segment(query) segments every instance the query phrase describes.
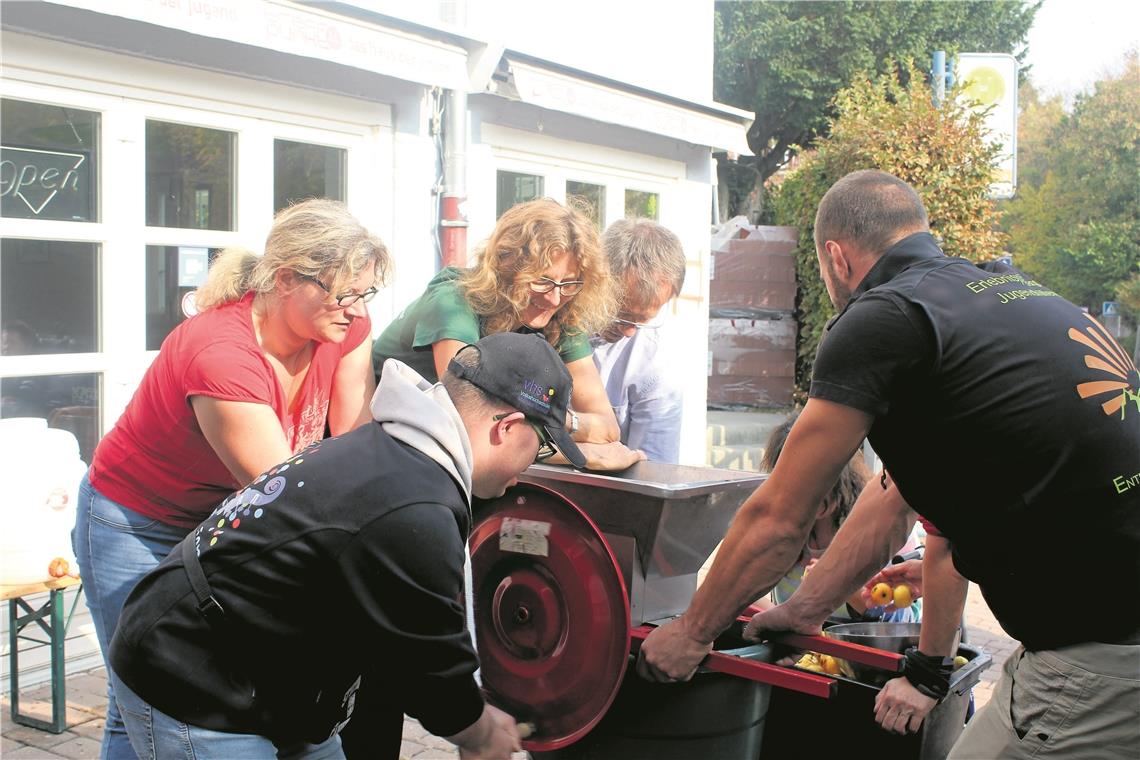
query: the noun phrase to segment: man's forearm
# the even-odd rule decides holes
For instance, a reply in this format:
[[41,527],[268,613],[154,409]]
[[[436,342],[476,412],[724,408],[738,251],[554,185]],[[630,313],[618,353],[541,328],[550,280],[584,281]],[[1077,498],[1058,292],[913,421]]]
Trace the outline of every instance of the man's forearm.
[[755,600],[776,585],[800,555],[810,523],[789,531],[787,524],[777,519],[760,502],[756,505],[745,504],[733,522],[704,581],[696,593],[683,619],[691,634],[699,640],[710,642],[731,624],[740,613]]
[[960,625],[969,582],[959,574],[954,567],[949,542],[943,537],[928,535],[923,565],[923,611],[919,647],[921,652],[928,655],[950,656],[956,653],[952,650],[955,637]]
[[802,619],[819,624],[887,563],[892,552],[903,543],[915,520],[915,516],[892,482],[885,491],[876,477],[868,483],[827,550],[803,581],[788,603],[795,603]]

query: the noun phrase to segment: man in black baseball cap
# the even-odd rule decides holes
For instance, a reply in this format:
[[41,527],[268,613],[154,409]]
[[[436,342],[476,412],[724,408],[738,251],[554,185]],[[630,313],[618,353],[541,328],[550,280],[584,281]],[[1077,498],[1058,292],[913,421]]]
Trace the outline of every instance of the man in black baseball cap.
[[[411,715],[429,731],[455,743],[464,755],[507,760],[521,745],[514,719],[486,703],[473,676],[478,665],[463,606],[465,545],[471,525],[471,499],[499,497],[531,463],[556,449],[579,467],[586,461],[564,428],[572,378],[556,351],[539,336],[507,333],[491,335],[457,353],[438,384],[429,383],[400,361],[388,359],[372,404],[372,422],[298,452],[219,505],[128,597],[111,649],[111,673],[133,747],[140,756],[177,757],[187,742],[209,757],[344,757],[340,729],[353,725],[360,757],[398,758],[403,715]],[[314,604],[333,611],[338,625],[313,612]]]
[[487,336],[461,349],[460,353],[473,349],[479,353],[477,363],[462,362],[452,358],[448,368],[450,373],[473,384],[487,394],[517,409],[535,426],[540,442],[538,461],[560,452],[573,466],[585,467],[586,459],[564,426],[573,385],[569,371],[553,347],[541,336],[512,333],[499,333]]

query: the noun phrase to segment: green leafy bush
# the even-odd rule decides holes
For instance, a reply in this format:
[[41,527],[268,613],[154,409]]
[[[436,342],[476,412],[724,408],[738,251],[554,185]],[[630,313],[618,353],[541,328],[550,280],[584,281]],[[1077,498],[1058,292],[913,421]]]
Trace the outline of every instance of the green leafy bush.
[[801,392],[808,389],[813,361],[824,326],[834,313],[820,276],[812,234],[815,212],[828,187],[847,174],[860,169],[879,169],[898,176],[916,188],[927,208],[932,230],[946,254],[981,262],[1002,255],[1007,236],[998,228],[998,212],[988,194],[994,163],[1002,148],[985,142],[982,117],[970,110],[970,103],[957,91],[950,92],[938,109],[933,104],[931,91],[912,61],[879,78],[860,77],[834,100],[837,115],[830,124],[828,134],[803,155],[797,167],[770,190],[773,222],[798,227],[801,239],[796,251],[797,309],[800,331],[797,341],[796,385]]

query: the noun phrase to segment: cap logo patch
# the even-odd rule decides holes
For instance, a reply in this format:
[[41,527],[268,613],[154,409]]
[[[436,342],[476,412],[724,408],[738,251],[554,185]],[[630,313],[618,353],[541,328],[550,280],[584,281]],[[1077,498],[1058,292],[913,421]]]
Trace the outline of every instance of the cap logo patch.
[[523,397],[533,402],[545,411],[549,411],[550,407],[550,397],[552,394],[545,393],[543,387],[531,380],[523,380]]

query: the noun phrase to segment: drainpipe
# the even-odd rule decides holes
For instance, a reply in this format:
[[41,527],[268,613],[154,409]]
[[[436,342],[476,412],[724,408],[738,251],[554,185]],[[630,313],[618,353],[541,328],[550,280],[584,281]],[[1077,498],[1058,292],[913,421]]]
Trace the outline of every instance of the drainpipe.
[[467,222],[461,207],[466,198],[467,108],[467,92],[457,90],[446,90],[444,98],[443,141],[443,191],[441,196],[439,237],[441,244],[442,266],[466,267],[467,263]]

